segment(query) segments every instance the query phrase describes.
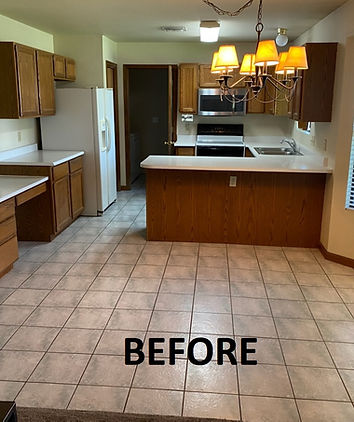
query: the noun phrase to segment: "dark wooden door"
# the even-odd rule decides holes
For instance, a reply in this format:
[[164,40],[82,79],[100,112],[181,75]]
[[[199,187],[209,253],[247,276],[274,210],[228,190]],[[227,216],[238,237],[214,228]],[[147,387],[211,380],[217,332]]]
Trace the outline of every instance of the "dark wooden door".
[[55,114],[55,99],[54,82],[53,67],[52,58],[52,54],[47,52],[36,50],[37,62],[38,81],[39,93],[39,97],[40,115],[51,115]]
[[17,64],[17,71],[19,95],[20,116],[24,117],[31,116],[39,116],[39,97],[37,75],[36,55],[36,51],[32,48],[20,45],[16,45],[15,48]]

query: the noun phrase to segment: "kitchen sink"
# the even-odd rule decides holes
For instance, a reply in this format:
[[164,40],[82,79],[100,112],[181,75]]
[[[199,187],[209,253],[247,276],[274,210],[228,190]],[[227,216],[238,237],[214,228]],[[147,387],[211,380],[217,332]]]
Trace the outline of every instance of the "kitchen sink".
[[258,154],[263,155],[288,155],[303,156],[303,154],[299,152],[294,152],[291,148],[281,147],[255,147],[254,149],[256,150]]

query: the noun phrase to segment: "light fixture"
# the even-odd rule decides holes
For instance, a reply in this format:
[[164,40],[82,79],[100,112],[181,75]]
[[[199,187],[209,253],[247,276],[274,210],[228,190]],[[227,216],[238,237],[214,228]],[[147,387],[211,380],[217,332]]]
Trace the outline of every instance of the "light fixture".
[[167,32],[186,32],[187,30],[188,29],[184,26],[161,26],[161,30]]
[[296,69],[288,67],[287,69],[284,69],[284,65],[286,61],[288,54],[288,52],[281,52],[279,56],[279,62],[275,69],[275,73],[279,75],[287,75],[294,74]]
[[256,74],[255,61],[255,54],[245,54],[244,56],[240,70],[240,75],[247,75],[252,76]]
[[284,47],[288,42],[287,29],[285,28],[278,28],[277,33],[276,39],[275,40],[277,45],[281,47]]
[[[256,54],[248,53],[244,55],[240,70],[241,78],[231,85],[228,84],[232,77],[230,70],[240,67],[235,45],[222,45],[213,56],[211,73],[220,73],[217,80],[220,86],[220,99],[234,103],[255,100],[262,103],[268,103],[275,100],[291,101],[294,96],[298,81],[301,77],[298,71],[308,69],[307,57],[305,47],[296,46],[290,47],[289,52],[278,54],[275,40],[261,40],[261,36],[264,26],[262,22],[263,12],[263,0],[259,0],[257,22],[255,29],[257,36]],[[235,11],[227,11],[214,4],[211,0],[201,0],[213,9],[219,15],[226,15],[232,17],[238,16],[247,8],[253,4],[254,0],[250,0]],[[286,29],[278,28],[277,44],[287,42]],[[242,81],[242,86],[246,86],[246,94],[239,97],[234,89],[241,85]],[[268,69],[275,66],[275,73],[283,77],[276,76]],[[266,100],[260,93],[266,91]]]
[[284,69],[287,69],[304,70],[308,69],[308,65],[306,51],[305,47],[299,46],[292,46],[289,50],[287,57],[284,64]]
[[279,61],[278,57],[279,57],[276,46],[274,40],[268,40],[264,41],[259,41],[255,57],[255,66],[273,66],[279,63]]
[[200,41],[203,42],[217,42],[219,36],[220,26],[219,22],[215,21],[201,21],[200,24]]

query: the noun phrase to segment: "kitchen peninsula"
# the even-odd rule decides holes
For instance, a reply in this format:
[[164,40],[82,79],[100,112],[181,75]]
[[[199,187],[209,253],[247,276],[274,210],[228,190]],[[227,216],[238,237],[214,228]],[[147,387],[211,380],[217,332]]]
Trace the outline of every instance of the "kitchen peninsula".
[[254,158],[217,157],[150,156],[141,163],[141,167],[145,169],[147,177],[146,185],[147,207],[147,240],[246,244],[275,246],[314,247],[319,246],[325,185],[327,175],[333,172],[325,163],[323,157],[317,155],[284,157],[272,156],[261,156],[256,153]]

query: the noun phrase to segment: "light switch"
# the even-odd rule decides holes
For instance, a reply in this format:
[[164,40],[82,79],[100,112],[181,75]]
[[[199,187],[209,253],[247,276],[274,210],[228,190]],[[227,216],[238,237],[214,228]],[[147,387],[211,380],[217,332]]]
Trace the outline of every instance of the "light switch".
[[230,176],[229,187],[236,187],[237,183],[237,176]]

